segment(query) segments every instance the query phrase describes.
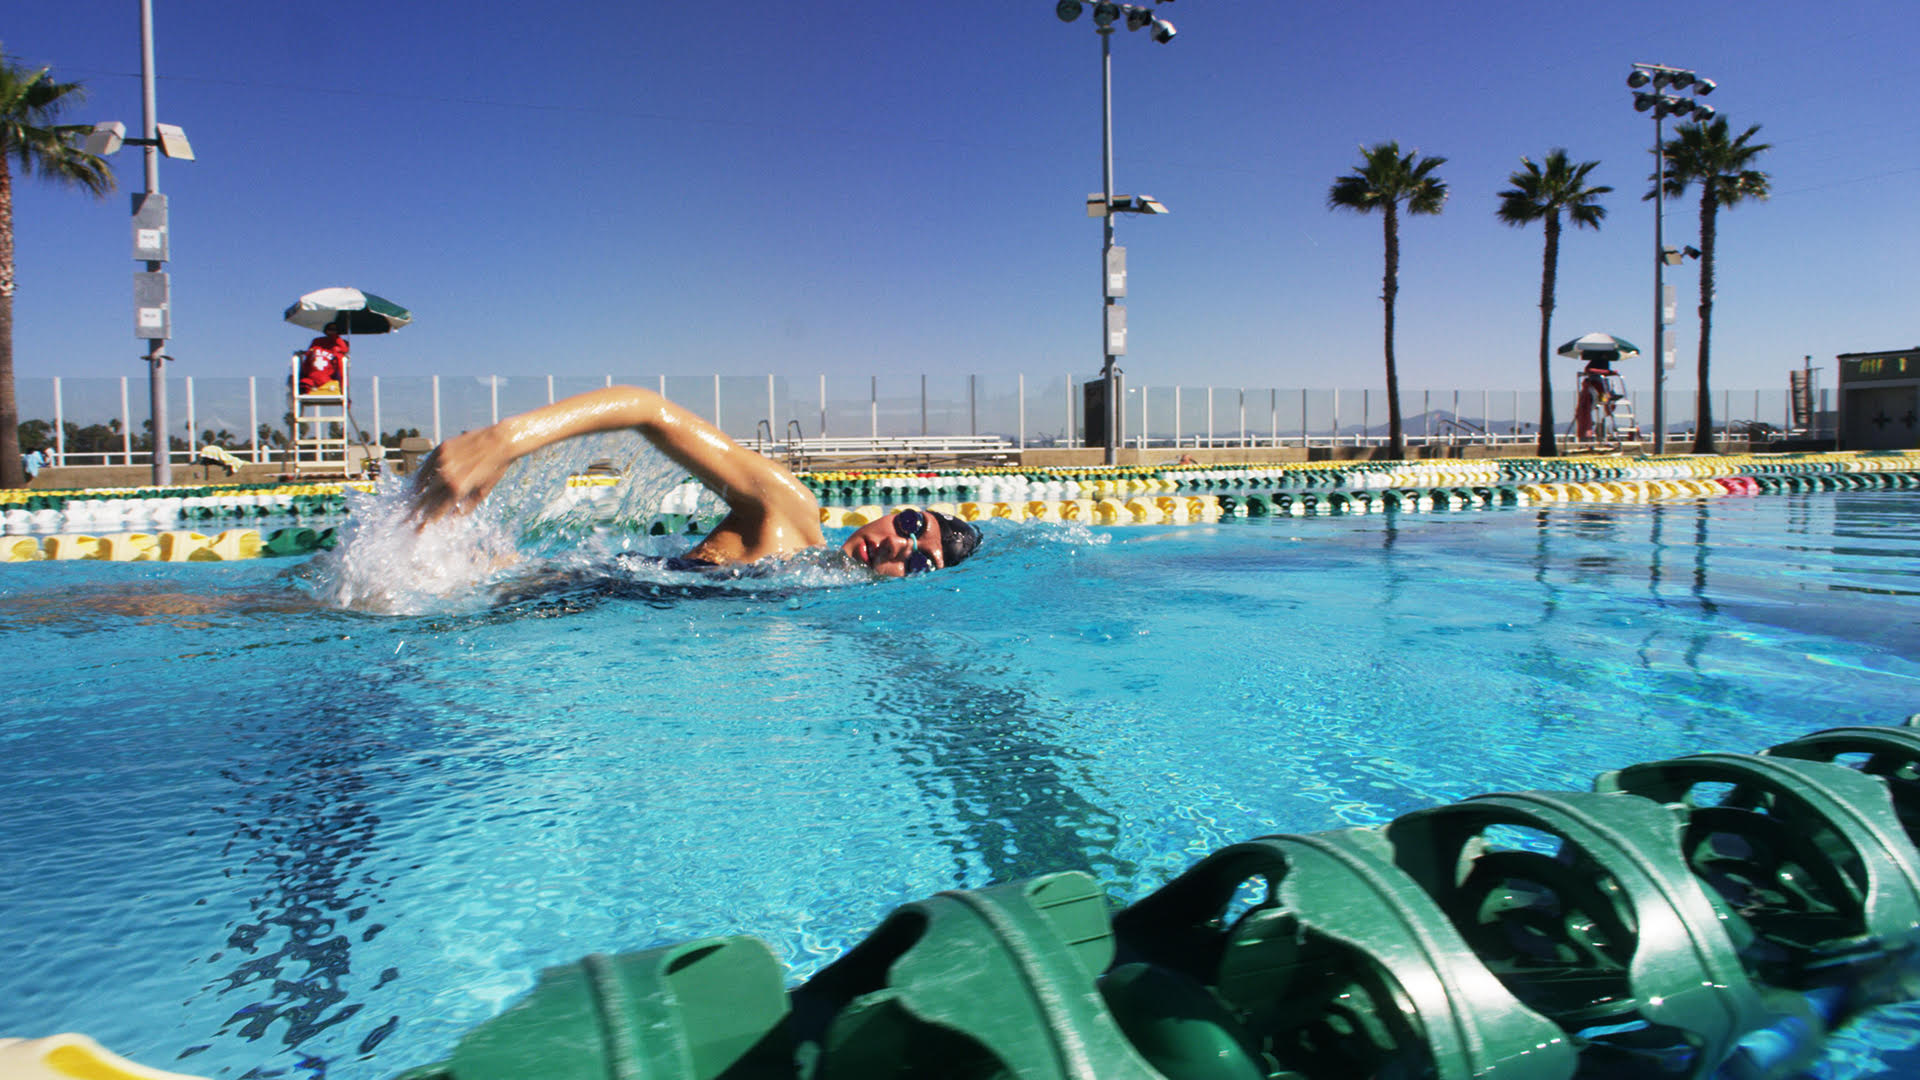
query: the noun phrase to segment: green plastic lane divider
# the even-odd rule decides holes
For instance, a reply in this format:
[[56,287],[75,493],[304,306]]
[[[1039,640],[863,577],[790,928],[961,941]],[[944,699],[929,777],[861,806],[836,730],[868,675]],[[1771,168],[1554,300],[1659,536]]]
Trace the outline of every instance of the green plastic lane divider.
[[[1617,1073],[1671,1070],[1682,1059],[1695,1063],[1684,1075],[1703,1075],[1725,1058],[1744,1033],[1768,1021],[1768,1009],[1744,970],[1712,900],[1689,870],[1672,811],[1639,796],[1546,792],[1488,795],[1401,817],[1387,828],[1399,865],[1444,909],[1471,948],[1517,997],[1583,1041],[1587,1059],[1605,1059]],[[1557,851],[1498,849],[1488,830],[1521,828],[1555,840]]]
[[1096,979],[1115,956],[1104,894],[1087,874],[1068,872],[978,890],[946,893],[900,908],[869,938],[793,993],[798,1038],[819,1045],[814,1080],[863,1080],[876,1077],[1018,1077],[1024,1080],[1160,1080],[1162,1075],[1140,1056],[1103,1003]]
[[1859,770],[1866,775],[1878,777],[1887,787],[1897,815],[1911,842],[1920,845],[1920,732],[1910,728],[1852,726],[1823,731],[1768,749],[1765,755],[1830,762],[1849,755],[1865,755]]
[[448,1061],[410,1071],[399,1080],[477,1080],[483,1078],[534,1080],[745,1080],[793,1076],[787,1028],[788,1008],[779,964],[764,944],[749,937],[705,939],[624,956],[592,955],[575,964],[546,970],[529,996],[463,1038]]
[[[1271,1075],[1316,1077],[1427,1076],[1456,1080],[1493,1073],[1516,1080],[1561,1080],[1575,1073],[1575,1049],[1551,1021],[1522,1004],[1481,964],[1435,902],[1394,865],[1388,840],[1376,830],[1349,830],[1305,836],[1271,836],[1221,850],[1116,917],[1115,927],[1126,953],[1209,987],[1282,1071]],[[1260,893],[1246,913],[1230,919],[1229,903],[1246,888]]]
[[[1633,766],[1598,777],[1596,789],[1637,794],[1685,809],[1683,842],[1693,873],[1722,896],[1721,915],[1752,933],[1743,960],[1760,978],[1777,986],[1803,989],[1855,978],[1890,954],[1912,953],[1920,942],[1920,869],[1884,781],[1845,765],[1779,756],[1706,754]],[[1695,805],[1691,797],[1699,785],[1731,786],[1715,805]]]

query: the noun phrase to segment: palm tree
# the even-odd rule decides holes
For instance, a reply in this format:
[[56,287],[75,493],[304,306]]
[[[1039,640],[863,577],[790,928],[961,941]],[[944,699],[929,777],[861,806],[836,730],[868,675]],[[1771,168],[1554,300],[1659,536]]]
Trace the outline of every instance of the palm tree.
[[1677,198],[1695,181],[1701,186],[1699,255],[1700,279],[1697,412],[1694,453],[1714,453],[1710,402],[1709,369],[1718,209],[1750,200],[1765,200],[1770,192],[1768,175],[1751,167],[1760,154],[1770,149],[1770,145],[1751,141],[1761,128],[1754,124],[1738,136],[1730,138],[1727,118],[1715,117],[1706,122],[1681,125],[1661,149],[1665,162],[1665,196]]
[[12,167],[17,164],[22,176],[37,174],[56,183],[84,188],[99,197],[114,188],[112,173],[103,160],[79,148],[77,143],[87,129],[80,125],[60,125],[55,122],[60,112],[84,98],[84,89],[79,84],[53,82],[47,69],[31,70],[19,65],[0,51],[0,488],[19,488],[25,481],[18,436],[18,410],[15,392],[12,342],[14,293],[16,286],[13,228]]
[[1408,214],[1439,214],[1448,194],[1447,184],[1432,173],[1448,159],[1434,155],[1421,159],[1417,150],[1402,155],[1396,141],[1361,148],[1362,162],[1353,173],[1337,178],[1328,193],[1328,208],[1368,213],[1376,209],[1382,211],[1385,251],[1382,300],[1384,304],[1384,347],[1389,417],[1389,457],[1398,460],[1405,456],[1394,344],[1399,249],[1398,226],[1400,207],[1404,204]]
[[1517,228],[1541,219],[1546,223],[1540,306],[1539,368],[1541,393],[1541,418],[1537,451],[1540,456],[1554,456],[1557,451],[1551,395],[1550,354],[1551,318],[1554,307],[1562,211],[1576,226],[1598,229],[1607,212],[1596,200],[1613,189],[1609,186],[1586,187],[1587,176],[1599,163],[1591,161],[1573,165],[1562,147],[1551,150],[1541,166],[1523,156],[1523,169],[1509,175],[1513,187],[1499,194],[1498,219]]

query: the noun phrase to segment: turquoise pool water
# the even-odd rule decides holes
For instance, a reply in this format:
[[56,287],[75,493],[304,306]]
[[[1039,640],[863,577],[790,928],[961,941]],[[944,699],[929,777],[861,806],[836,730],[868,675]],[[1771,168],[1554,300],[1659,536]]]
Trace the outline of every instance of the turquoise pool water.
[[[895,905],[940,891],[1066,868],[1089,869],[1122,901],[1143,897],[1207,851],[1261,834],[1368,824],[1491,789],[1582,788],[1602,769],[1700,750],[1753,750],[1823,726],[1897,722],[1920,707],[1920,500],[1894,491],[1563,509],[1231,522],[1174,528],[989,527],[987,549],[963,570],[879,585],[826,572],[691,591],[639,569],[489,607],[489,591],[453,589],[418,615],[362,614],[318,604],[345,571],[328,564],[46,564],[0,568],[0,654],[13,684],[0,732],[0,1035],[83,1031],[144,1064],[203,1075],[374,1078],[444,1056],[457,1036],[528,988],[540,966],[711,934],[750,932],[769,941],[799,979],[859,940]],[[1920,1036],[1920,1011],[1887,1009],[1832,1041],[1827,1074],[1865,1076]]]

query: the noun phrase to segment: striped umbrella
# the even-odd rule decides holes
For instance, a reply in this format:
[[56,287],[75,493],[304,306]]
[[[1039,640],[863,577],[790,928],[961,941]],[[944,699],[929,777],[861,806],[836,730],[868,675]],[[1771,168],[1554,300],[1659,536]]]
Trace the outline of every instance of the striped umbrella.
[[284,317],[289,323],[322,332],[329,323],[338,320],[345,323],[347,333],[355,335],[389,333],[407,325],[413,320],[410,311],[384,298],[349,287],[333,287],[303,295],[285,311]]
[[1596,332],[1584,335],[1562,345],[1556,350],[1559,355],[1583,359],[1585,353],[1602,352],[1618,352],[1622,358],[1639,355],[1638,347],[1622,338],[1609,334]]

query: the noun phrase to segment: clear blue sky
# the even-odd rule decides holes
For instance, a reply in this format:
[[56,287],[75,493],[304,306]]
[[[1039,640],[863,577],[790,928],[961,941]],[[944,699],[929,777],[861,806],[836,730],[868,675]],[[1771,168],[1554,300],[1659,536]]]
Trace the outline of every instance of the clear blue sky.
[[[415,326],[356,348],[358,373],[645,374],[1092,373],[1098,361],[1098,222],[1084,215],[1083,196],[1099,187],[1099,47],[1089,16],[1062,25],[1048,0],[937,4],[367,2],[223,4],[155,1],[160,120],[187,128],[199,160],[162,163],[161,187],[171,198],[176,375],[272,374],[309,335],[279,321],[296,295],[328,285],[357,285],[413,308]],[[1907,2],[1350,5],[1179,0],[1160,9],[1180,30],[1166,46],[1121,30],[1114,40],[1117,188],[1156,195],[1173,214],[1119,222],[1132,273],[1130,379],[1136,382],[1327,388],[1380,385],[1380,222],[1325,209],[1327,186],[1379,139],[1443,156],[1452,194],[1442,216],[1405,221],[1398,339],[1405,388],[1533,386],[1542,234],[1497,223],[1495,197],[1522,157],[1563,145],[1616,189],[1602,231],[1567,233],[1554,338],[1607,329],[1651,347],[1651,120],[1633,111],[1624,78],[1635,60],[1693,67],[1721,84],[1711,100],[1738,127],[1761,122],[1775,198],[1721,214],[1715,386],[1778,388],[1801,357],[1919,344],[1920,68],[1911,58],[1920,16]],[[122,190],[102,202],[17,177],[16,361],[20,376],[137,374],[127,193],[142,187],[140,154],[117,157]],[[140,122],[137,2],[20,5],[0,28],[6,53],[91,88],[72,120]],[[1681,289],[1678,387],[1691,388],[1696,274],[1692,263],[1669,276]],[[1696,200],[1669,205],[1669,239],[1696,239]]]

